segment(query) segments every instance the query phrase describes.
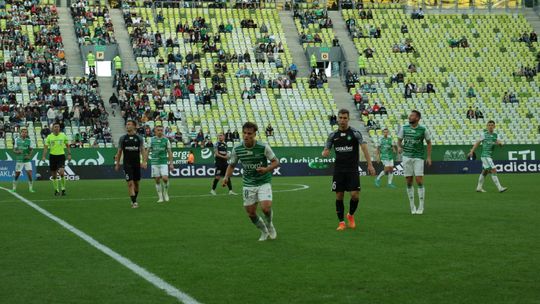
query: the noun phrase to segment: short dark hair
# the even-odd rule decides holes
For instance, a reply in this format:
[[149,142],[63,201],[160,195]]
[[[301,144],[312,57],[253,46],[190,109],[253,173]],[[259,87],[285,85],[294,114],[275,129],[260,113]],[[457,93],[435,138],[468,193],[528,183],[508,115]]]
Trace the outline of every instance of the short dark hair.
[[350,114],[349,110],[343,108],[338,111],[338,115],[341,114],[347,114],[347,116],[350,116]]
[[417,110],[412,110],[411,113],[415,113],[418,117],[419,118],[421,118],[421,113]]
[[496,123],[492,120],[490,120],[489,119],[488,124],[493,123],[494,124]]
[[128,119],[126,122],[126,125],[131,122],[132,124],[133,122],[134,126],[137,126],[137,122],[136,121],[132,119]]
[[56,125],[60,126],[60,123],[59,122],[55,122],[51,125],[54,127]]
[[258,127],[257,124],[256,124],[252,122],[247,122],[242,126],[242,130],[249,129],[253,129],[255,133],[256,132],[258,131]]

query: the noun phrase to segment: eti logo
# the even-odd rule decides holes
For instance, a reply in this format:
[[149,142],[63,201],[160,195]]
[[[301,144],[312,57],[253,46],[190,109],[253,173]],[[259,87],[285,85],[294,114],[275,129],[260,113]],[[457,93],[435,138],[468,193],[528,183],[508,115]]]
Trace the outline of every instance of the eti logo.
[[509,151],[508,154],[508,159],[511,160],[535,160],[535,152],[537,151],[529,150],[522,150],[520,151]]

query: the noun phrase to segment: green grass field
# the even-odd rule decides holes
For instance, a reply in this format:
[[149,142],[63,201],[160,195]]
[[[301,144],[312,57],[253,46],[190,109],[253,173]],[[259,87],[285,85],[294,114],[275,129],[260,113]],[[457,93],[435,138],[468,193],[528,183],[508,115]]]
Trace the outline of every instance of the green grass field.
[[[399,189],[375,188],[371,177],[362,177],[363,189],[357,217],[358,229],[338,233],[333,194],[329,191],[331,177],[274,178],[274,220],[278,235],[278,240],[258,242],[259,233],[244,213],[240,197],[226,196],[222,188],[218,197],[207,196],[211,181],[207,179],[176,179],[171,182],[172,202],[157,205],[152,181],[144,179],[139,200],[142,208],[131,210],[124,180],[100,180],[69,182],[67,197],[54,198],[50,182],[36,182],[37,193],[28,193],[26,183],[19,183],[20,194],[191,296],[201,303],[508,303],[540,303],[540,264],[538,175],[500,175],[501,183],[510,188],[507,193],[499,194],[490,179],[485,180],[486,194],[474,193],[477,175],[426,176],[426,209],[424,215],[410,215],[402,177],[394,178]],[[176,300],[5,191],[0,190],[0,303],[178,303]],[[281,191],[299,188],[299,184],[307,185],[310,189],[286,192]],[[240,178],[232,180],[239,192]],[[0,183],[4,187],[10,187],[10,183]]]

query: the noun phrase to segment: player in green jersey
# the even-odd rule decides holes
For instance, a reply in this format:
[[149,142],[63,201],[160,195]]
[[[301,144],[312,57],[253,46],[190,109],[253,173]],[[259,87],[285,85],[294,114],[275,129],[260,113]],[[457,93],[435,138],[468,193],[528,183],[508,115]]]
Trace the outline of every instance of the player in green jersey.
[[158,196],[158,203],[165,201],[169,201],[168,188],[169,190],[169,170],[173,170],[173,156],[170,140],[163,135],[163,126],[156,126],[154,129],[155,136],[151,138],[145,153],[145,163],[150,159],[151,169],[151,174],[155,181],[155,185]]
[[495,122],[492,120],[488,121],[486,130],[483,131],[480,136],[471,149],[468,155],[470,158],[481,143],[482,145],[481,159],[482,161],[482,171],[479,177],[478,184],[476,190],[478,192],[486,192],[483,188],[484,179],[490,172],[493,181],[497,187],[499,192],[505,192],[508,188],[501,186],[497,175],[497,171],[494,164],[492,157],[493,151],[496,145],[501,146],[504,144],[499,140],[498,134],[494,132],[495,126]]
[[[277,236],[275,228],[272,222],[272,197],[271,180],[273,171],[279,166],[279,161],[268,144],[260,142],[255,139],[258,128],[256,124],[251,122],[247,122],[242,126],[243,136],[243,142],[235,146],[231,153],[227,170],[222,182],[223,188],[227,185],[229,179],[232,175],[237,163],[241,161],[243,168],[243,192],[244,206],[247,213],[253,224],[262,232],[259,241],[264,241],[269,237],[274,240]],[[264,220],[257,215],[257,203],[260,202],[264,216]]]
[[[407,192],[410,204],[411,214],[423,214],[424,208],[425,190],[423,182],[424,170],[424,162],[431,167],[431,154],[432,148],[431,139],[431,135],[428,129],[424,126],[419,124],[421,117],[421,113],[416,110],[412,110],[409,116],[409,125],[405,125],[399,130],[398,137],[398,152],[402,153],[402,164],[407,186]],[[418,187],[419,205],[416,209],[414,194],[413,180],[414,175]],[[425,157],[424,140],[427,144],[427,157],[424,161]]]
[[28,136],[28,130],[24,127],[20,132],[20,137],[16,138],[15,141],[13,151],[15,153],[16,163],[15,173],[13,183],[12,192],[15,192],[17,187],[17,182],[20,176],[23,169],[26,171],[29,185],[29,191],[33,193],[34,192],[33,188],[32,171],[32,166],[31,162],[32,154],[34,147],[33,143]]
[[[69,162],[71,159],[71,155],[68,137],[60,130],[60,124],[56,122],[53,125],[52,133],[48,135],[45,141],[42,158],[42,161],[45,161],[49,149],[50,147],[49,167],[52,177],[52,181],[55,192],[55,196],[62,195],[62,196],[66,195],[66,181],[64,169],[66,158],[65,149],[67,149],[67,158]],[[60,175],[60,180],[56,180],[58,175]]]
[[376,188],[381,186],[381,180],[384,175],[388,175],[388,188],[397,188],[392,182],[393,178],[394,160],[394,155],[397,151],[396,146],[391,136],[389,136],[389,131],[386,127],[383,131],[383,137],[379,140],[379,144],[377,148],[377,157],[378,161],[383,163],[384,168],[377,177],[375,181]]

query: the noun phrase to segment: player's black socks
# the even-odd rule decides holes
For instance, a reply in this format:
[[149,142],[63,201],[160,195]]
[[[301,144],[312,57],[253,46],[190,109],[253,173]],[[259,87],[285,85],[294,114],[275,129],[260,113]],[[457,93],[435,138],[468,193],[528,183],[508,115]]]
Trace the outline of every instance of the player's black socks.
[[343,200],[336,200],[336,211],[338,218],[340,222],[344,221],[344,204]]
[[258,216],[254,216],[254,217],[249,216],[249,217],[253,224],[257,224],[257,223],[259,219],[259,218]]
[[130,196],[132,203],[135,203],[136,201],[136,197],[137,196],[133,195],[131,196]]
[[359,202],[360,201],[356,200],[351,199],[350,202],[350,206],[349,213],[350,215],[354,215],[355,212],[358,206]]
[[135,197],[134,195],[135,199],[136,200],[137,200],[138,194],[140,192],[136,191],[135,192]]
[[218,180],[216,179],[214,179],[212,187],[212,190],[215,190],[217,186],[218,182]]
[[230,179],[229,178],[227,185],[229,190],[232,191],[232,183]]

